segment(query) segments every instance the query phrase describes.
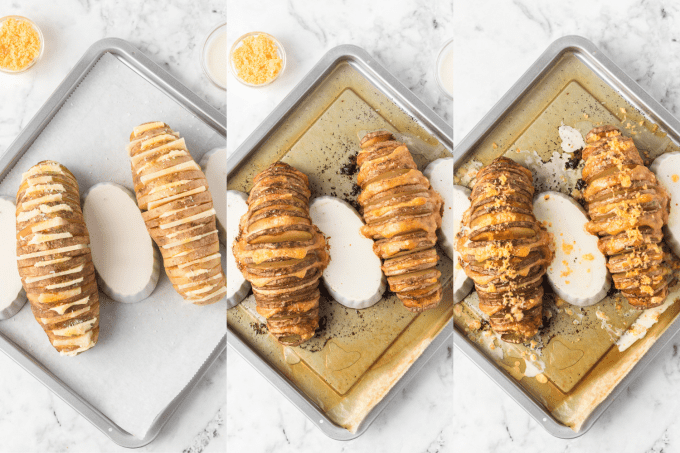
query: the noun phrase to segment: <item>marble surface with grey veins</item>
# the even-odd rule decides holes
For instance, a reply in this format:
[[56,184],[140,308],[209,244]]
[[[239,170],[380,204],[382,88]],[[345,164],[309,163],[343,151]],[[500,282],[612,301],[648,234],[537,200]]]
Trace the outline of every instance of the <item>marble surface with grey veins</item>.
[[[45,36],[45,53],[42,60],[24,75],[0,75],[0,156],[4,152],[92,43],[105,37],[125,38],[218,110],[225,113],[226,99],[224,91],[215,88],[203,74],[198,55],[207,33],[216,25],[225,20],[226,3],[222,0],[150,0],[142,2],[131,0],[112,0],[90,1],[64,0],[49,2],[38,0],[4,0],[0,16],[16,14],[31,18],[39,25]],[[0,352],[0,453],[66,452],[81,453],[130,451],[114,444],[87,421],[6,356]],[[187,399],[154,442],[136,451],[144,452],[213,453],[226,451],[225,420],[226,408],[226,355],[223,355]]]
[[[441,94],[434,77],[435,58],[439,49],[453,34],[451,4],[445,1],[401,0],[318,2],[295,0],[285,2],[273,1],[263,2],[235,2],[229,5],[228,44],[249,31],[265,31],[281,41],[287,52],[287,68],[278,80],[268,87],[247,88],[230,76],[228,83],[228,153],[233,152],[279,103],[329,49],[341,44],[354,44],[362,47],[444,119],[451,122],[452,101]],[[348,442],[334,441],[327,437],[234,351],[228,348],[227,393],[227,444],[230,452],[325,453],[355,452],[386,453],[446,453],[454,451],[452,431],[452,346],[442,348],[389,405],[362,437]]]
[[[454,0],[455,107],[454,139],[458,143],[472,129],[553,40],[565,35],[576,34],[588,38],[655,99],[677,117],[680,112],[680,3],[672,1],[641,0],[547,2],[491,0],[482,9],[474,2]],[[613,403],[589,432],[574,440],[563,440],[552,437],[458,350],[454,350],[454,429],[455,451],[521,453],[598,452],[667,453],[680,451],[680,339],[676,337],[650,364],[638,378]]]

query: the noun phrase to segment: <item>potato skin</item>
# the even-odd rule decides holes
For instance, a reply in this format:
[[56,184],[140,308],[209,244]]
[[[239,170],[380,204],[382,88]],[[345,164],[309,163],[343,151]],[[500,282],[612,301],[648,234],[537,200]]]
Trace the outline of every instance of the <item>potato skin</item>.
[[607,257],[609,270],[615,285],[634,307],[641,309],[653,308],[664,303],[669,291],[669,287],[674,279],[673,269],[678,263],[663,242],[663,226],[667,224],[670,208],[670,196],[663,186],[659,184],[655,176],[644,164],[632,139],[621,135],[620,131],[612,126],[603,126],[591,130],[586,137],[586,148],[582,151],[585,162],[583,176],[587,183],[584,193],[590,220],[586,226],[587,231],[600,237],[598,247]]
[[361,141],[361,150],[357,157],[360,169],[356,179],[362,190],[357,199],[362,208],[362,213],[365,224],[361,229],[362,235],[375,241],[373,249],[375,254],[384,261],[382,267],[391,289],[409,311],[419,312],[437,307],[442,300],[443,290],[440,280],[441,272],[435,268],[439,258],[435,246],[437,241],[436,230],[442,227],[443,201],[440,195],[431,187],[428,179],[418,170],[411,154],[405,144],[396,141],[389,131],[377,131],[365,135]]
[[99,303],[98,290],[89,245],[89,234],[85,225],[81,209],[78,184],[75,177],[66,167],[55,161],[44,161],[35,165],[24,174],[16,197],[17,235],[17,261],[19,272],[35,318],[44,330],[54,348],[64,356],[75,356],[95,346],[99,333]]
[[226,293],[226,279],[222,268],[215,214],[207,181],[203,173],[190,154],[183,139],[164,122],[152,122],[140,125],[132,131],[127,149],[131,162],[131,170],[137,201],[148,231],[161,252],[167,274],[177,292],[188,302],[198,305],[208,305],[223,299]]
[[479,308],[489,316],[491,327],[505,342],[522,343],[534,336],[542,324],[543,290],[542,283],[544,275],[554,255],[552,240],[549,234],[533,215],[533,200],[534,190],[531,172],[521,165],[505,157],[500,157],[479,171],[470,197],[472,206],[463,214],[461,230],[458,235],[457,250],[461,256],[460,263],[468,276],[474,281],[480,302]]
[[233,252],[238,266],[246,279],[251,283],[257,304],[257,311],[267,319],[268,330],[281,344],[296,346],[312,338],[319,324],[319,279],[330,260],[325,237],[311,221],[308,204],[310,195],[307,176],[291,166],[277,161],[256,176],[248,200],[248,211],[241,217],[239,234],[233,245]]

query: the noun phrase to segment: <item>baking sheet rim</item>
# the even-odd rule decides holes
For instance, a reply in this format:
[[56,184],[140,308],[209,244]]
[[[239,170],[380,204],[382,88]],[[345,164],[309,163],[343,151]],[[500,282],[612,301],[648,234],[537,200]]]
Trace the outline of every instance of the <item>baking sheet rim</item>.
[[[469,152],[477,146],[488,132],[497,126],[514,106],[518,100],[527,95],[537,81],[543,77],[558,61],[566,52],[571,52],[601,79],[621,95],[625,100],[638,109],[646,117],[661,127],[675,143],[680,142],[680,122],[669,113],[659,102],[655,100],[590,41],[580,36],[570,35],[555,40],[454,149],[454,166],[465,158]],[[577,432],[559,422],[514,379],[502,370],[485,355],[462,333],[454,326],[454,344],[476,365],[497,384],[540,425],[555,437],[566,439],[578,438],[588,432],[599,418],[620,393],[624,391],[680,329],[680,322],[676,319],[655,342],[652,346],[587,418],[581,430]]]

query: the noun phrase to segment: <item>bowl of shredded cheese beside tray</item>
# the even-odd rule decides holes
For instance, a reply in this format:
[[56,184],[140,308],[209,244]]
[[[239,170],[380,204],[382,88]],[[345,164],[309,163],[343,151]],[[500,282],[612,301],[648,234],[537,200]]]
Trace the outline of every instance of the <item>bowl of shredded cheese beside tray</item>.
[[44,40],[42,32],[36,24],[27,18],[20,16],[13,15],[0,18],[0,72],[11,74],[17,74],[25,72],[36,64],[40,59],[44,51]]
[[286,58],[285,51],[281,43],[275,37],[263,32],[250,32],[238,38],[232,46],[229,56],[229,66],[233,76],[240,82],[247,86],[254,87],[262,87],[270,84],[282,74],[286,66]]

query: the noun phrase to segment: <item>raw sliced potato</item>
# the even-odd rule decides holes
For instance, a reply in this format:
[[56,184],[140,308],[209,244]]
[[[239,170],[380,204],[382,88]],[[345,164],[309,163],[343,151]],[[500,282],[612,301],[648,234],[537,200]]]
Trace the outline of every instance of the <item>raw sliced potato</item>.
[[229,214],[226,220],[226,237],[229,250],[226,257],[227,273],[227,309],[232,308],[239,304],[249,293],[251,286],[239,270],[230,246],[237,239],[239,232],[239,224],[241,217],[248,211],[247,199],[247,195],[241,191],[228,190],[226,193],[226,207]]
[[98,341],[100,313],[99,295],[89,242],[89,234],[83,218],[78,184],[75,176],[63,165],[54,161],[41,161],[23,174],[16,198],[16,257],[20,276],[35,319],[43,329],[53,347],[63,356],[76,356],[94,347]]
[[363,224],[361,218],[354,208],[345,201],[335,197],[323,196],[313,200],[310,205],[310,215],[314,224],[318,226],[328,239],[332,255],[330,263],[323,273],[323,283],[331,295],[336,301],[349,308],[358,309],[368,308],[380,300],[386,288],[386,280],[381,269],[380,259],[373,253],[373,241],[364,237],[360,233],[360,229]]
[[598,248],[598,237],[585,231],[585,226],[588,221],[587,214],[579,204],[570,197],[561,193],[549,191],[538,194],[534,199],[533,208],[536,219],[542,223],[555,240],[555,258],[549,266],[547,272],[548,281],[557,295],[570,304],[583,307],[593,305],[605,297],[610,287],[610,277],[606,265],[606,258]]
[[83,215],[90,234],[90,244],[93,262],[97,273],[99,286],[104,293],[115,301],[123,303],[135,303],[146,299],[154,290],[159,280],[161,263],[159,252],[154,246],[147,231],[133,194],[126,188],[114,183],[100,183],[91,187],[83,196]]
[[15,213],[16,208],[13,200],[9,197],[0,196],[0,239],[0,276],[2,276],[2,283],[0,286],[0,320],[5,320],[11,318],[20,311],[27,301],[25,290],[23,288],[17,265],[16,256],[16,236]]
[[130,158],[133,183],[137,202],[149,234],[160,250],[166,272],[176,291],[188,302],[197,305],[206,305],[220,302],[226,296],[226,278],[222,271],[216,213],[208,182],[200,167],[193,159],[182,137],[163,122],[149,122],[134,128],[126,149]]
[[226,195],[227,191],[226,182],[227,175],[226,166],[226,148],[217,148],[206,153],[200,161],[200,165],[203,169],[206,178],[208,182],[209,189],[213,199],[213,205],[216,212],[216,218],[221,242],[226,241],[227,207]]
[[454,241],[455,235],[454,228],[454,208],[454,195],[451,189],[453,186],[453,157],[447,157],[438,159],[430,163],[422,173],[428,178],[433,189],[440,194],[444,202],[441,228],[438,232],[439,240],[440,244],[448,257],[453,259],[454,255]]
[[[469,198],[471,191],[467,188],[462,186],[454,185],[452,191],[452,198],[451,203],[453,207],[452,216],[453,238],[457,235],[460,230],[464,212],[470,207],[470,202]],[[459,262],[459,255],[457,251],[453,251],[454,271],[454,303],[460,302],[469,294],[473,287],[474,283],[467,275]],[[445,205],[445,217],[446,215],[446,203]]]

